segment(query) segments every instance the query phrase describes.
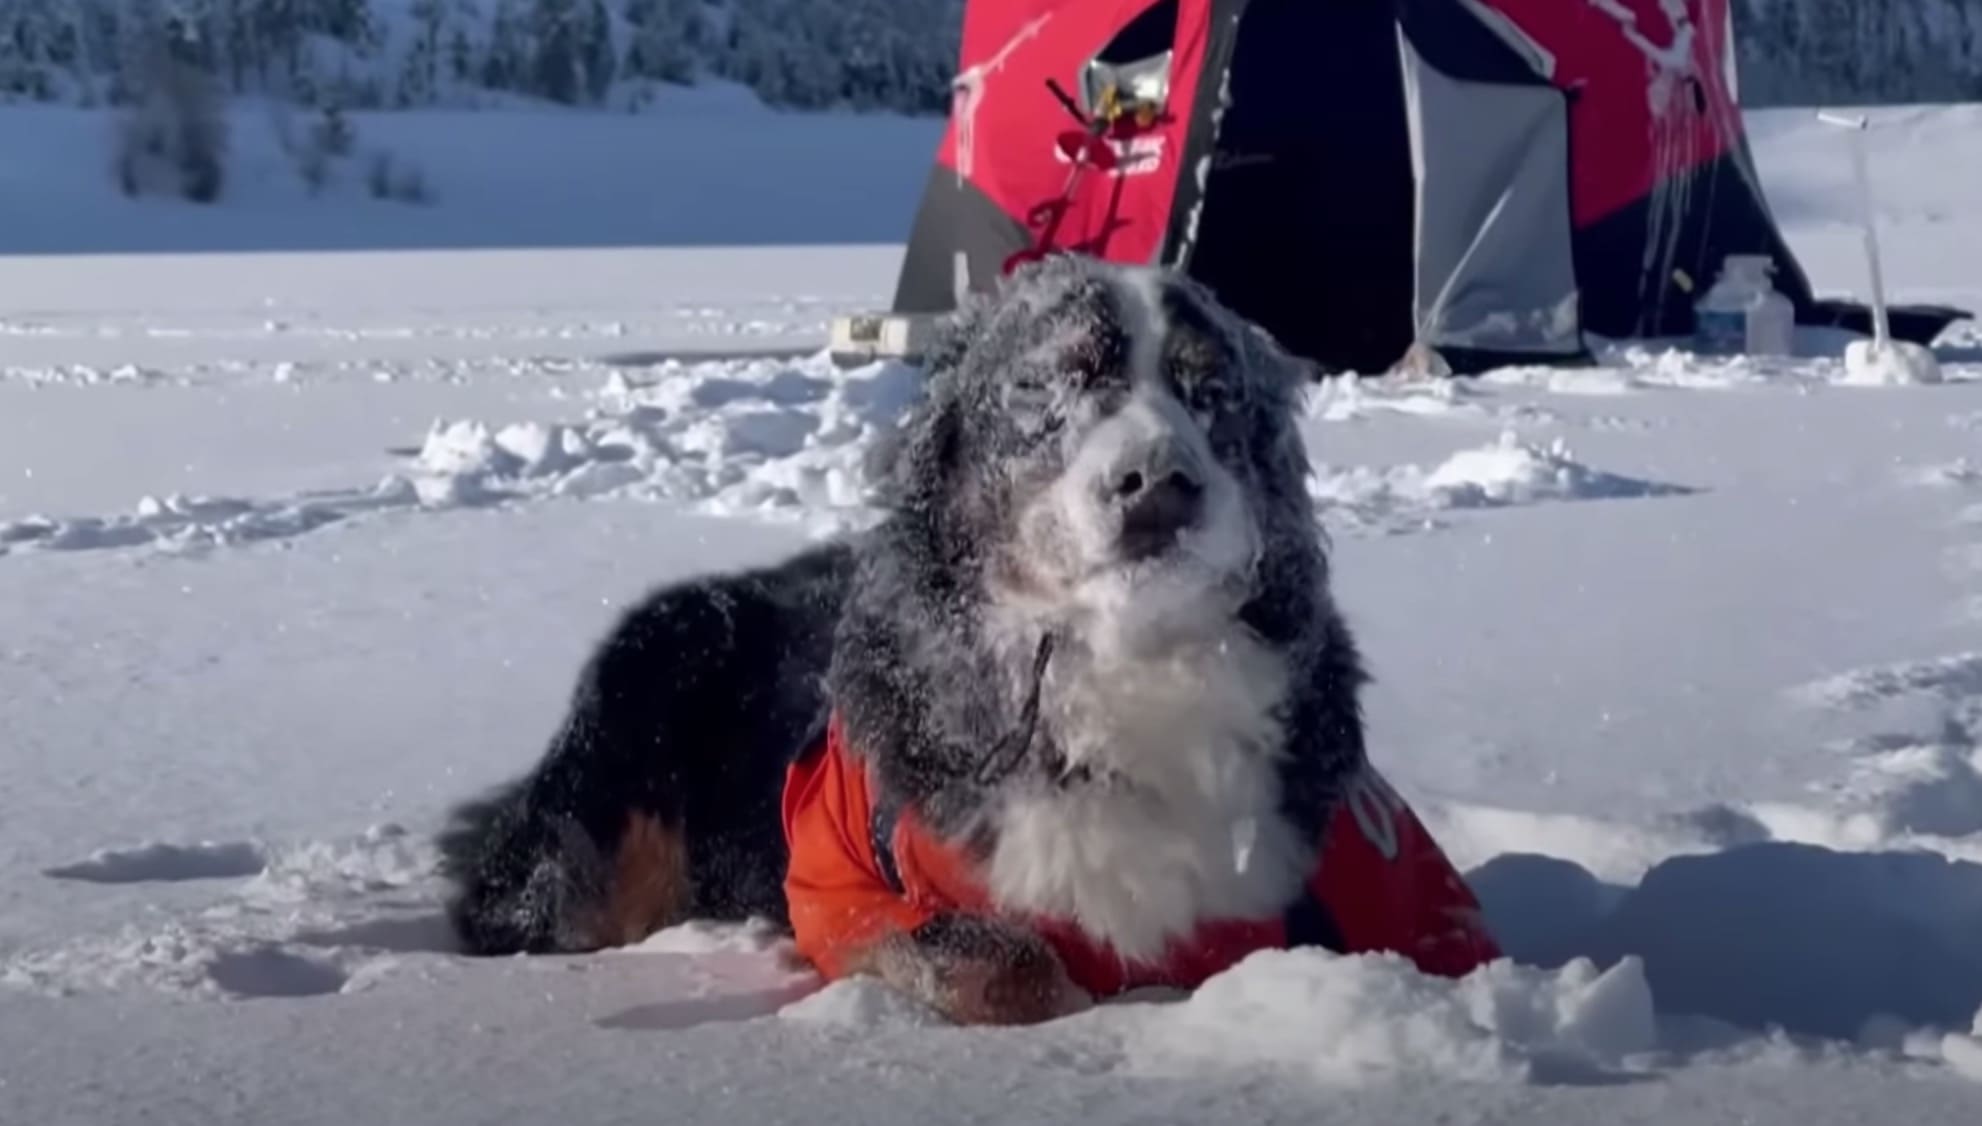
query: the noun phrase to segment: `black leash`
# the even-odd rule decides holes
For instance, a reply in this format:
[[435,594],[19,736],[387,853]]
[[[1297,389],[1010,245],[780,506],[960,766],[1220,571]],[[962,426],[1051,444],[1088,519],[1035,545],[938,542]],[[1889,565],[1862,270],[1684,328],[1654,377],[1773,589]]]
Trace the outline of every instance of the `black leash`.
[[1034,659],[1028,696],[1022,710],[1018,728],[1002,739],[980,763],[976,773],[976,781],[981,785],[990,785],[1007,777],[1018,767],[1031,746],[1036,729],[1044,676],[1053,651],[1056,635],[1050,630],[1042,635]]

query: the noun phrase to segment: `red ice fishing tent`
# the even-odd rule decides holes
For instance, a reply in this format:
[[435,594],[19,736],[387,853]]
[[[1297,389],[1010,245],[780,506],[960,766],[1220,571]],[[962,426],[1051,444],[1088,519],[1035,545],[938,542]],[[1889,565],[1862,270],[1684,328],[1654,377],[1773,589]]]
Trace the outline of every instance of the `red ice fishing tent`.
[[[1615,339],[1689,333],[1694,305],[1730,253],[1773,255],[1776,287],[1794,302],[1800,322],[1869,329],[1864,308],[1818,300],[1775,225],[1754,169],[1738,107],[1729,0],[969,0],[953,109],[911,231],[893,305],[897,314],[940,313],[1033,254],[1068,252],[1182,268],[1323,368],[1384,371],[1422,343],[1455,370],[1586,357],[1586,333]],[[1931,340],[1960,310],[1893,310],[1895,335]]]

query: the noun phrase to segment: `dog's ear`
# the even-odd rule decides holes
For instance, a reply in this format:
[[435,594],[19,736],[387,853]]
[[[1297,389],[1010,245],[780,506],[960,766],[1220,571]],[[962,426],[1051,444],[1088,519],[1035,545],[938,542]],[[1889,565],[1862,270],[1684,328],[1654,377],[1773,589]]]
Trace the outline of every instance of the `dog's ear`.
[[915,504],[940,480],[948,479],[942,468],[955,462],[960,426],[955,398],[934,386],[891,429],[877,436],[863,459],[863,471],[874,500],[882,508],[892,510]]
[[1320,374],[1319,366],[1312,361],[1288,351],[1271,332],[1255,322],[1244,321],[1238,335],[1246,367],[1258,373],[1263,382],[1272,389],[1299,397],[1315,384]]
[[1219,333],[1236,352],[1236,360],[1256,385],[1274,395],[1288,394],[1298,398],[1316,382],[1320,369],[1315,363],[1288,350],[1273,333],[1257,321],[1241,314],[1220,300],[1214,290],[1205,282],[1187,275],[1171,274],[1171,284],[1177,289],[1177,298],[1190,301],[1199,317],[1218,327]]
[[863,458],[862,470],[874,498],[883,508],[895,508],[910,501],[937,476],[934,470],[953,461],[960,429],[954,384],[972,348],[983,336],[997,294],[972,293],[938,325],[937,332],[921,358],[922,395],[893,426],[877,435]]
[[958,307],[940,321],[933,336],[922,357],[922,366],[933,378],[959,366],[972,345],[983,333],[994,294],[973,293],[967,295]]

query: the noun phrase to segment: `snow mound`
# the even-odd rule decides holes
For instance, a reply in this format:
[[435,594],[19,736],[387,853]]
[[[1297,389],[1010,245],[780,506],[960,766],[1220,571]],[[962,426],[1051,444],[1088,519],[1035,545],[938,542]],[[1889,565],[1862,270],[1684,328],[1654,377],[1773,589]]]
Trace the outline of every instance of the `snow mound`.
[[293,537],[364,514],[404,510],[447,510],[552,498],[623,497],[676,503],[698,512],[797,521],[821,535],[858,525],[870,517],[863,470],[868,448],[921,394],[920,370],[893,362],[841,370],[822,354],[793,362],[769,359],[657,363],[640,383],[614,370],[583,421],[490,423],[473,419],[434,420],[405,467],[369,487],[260,499],[217,496],[146,497],[130,515],[61,518],[39,515],[0,524],[0,551],[68,551],[148,546],[180,552]]
[[1927,743],[1898,748],[1865,757],[1844,786],[1844,793],[1859,809],[1840,819],[1830,835],[1848,842],[1883,842],[1915,837],[1961,838],[1982,835],[1982,751],[1964,739],[1958,742]]
[[1622,395],[1636,391],[1645,385],[1628,371],[1600,366],[1566,368],[1544,365],[1515,365],[1485,372],[1476,377],[1483,385],[1530,389],[1563,396],[1589,396]]
[[793,948],[790,939],[768,920],[752,919],[743,923],[724,923],[701,920],[694,920],[660,930],[638,943],[613,949],[614,954],[652,954],[705,955],[723,953],[759,954],[787,952]]
[[1966,652],[1937,658],[1857,669],[1813,682],[1793,693],[1808,703],[1838,708],[1862,709],[1882,705],[1901,698],[1923,694],[1949,701],[1964,701],[1982,696],[1982,652]]
[[1668,495],[1687,491],[1678,487],[1649,482],[1594,470],[1573,460],[1564,441],[1559,438],[1546,447],[1521,444],[1512,432],[1505,432],[1497,445],[1458,452],[1425,477],[1423,487],[1450,507],[1480,507],[1527,503],[1550,499],[1588,499]]
[[776,1016],[794,1024],[864,1031],[945,1027],[950,1023],[939,1013],[878,979],[856,977],[842,979],[779,1010]]
[[39,515],[0,524],[0,554],[19,550],[76,551],[152,546],[171,551],[190,551],[293,537],[321,528],[356,514],[414,505],[421,500],[418,490],[401,478],[387,478],[372,489],[331,492],[264,501],[227,497],[173,495],[143,498],[131,514],[106,517],[53,518]]
[[321,904],[388,891],[417,891],[425,888],[437,860],[435,843],[391,822],[369,827],[354,839],[308,840],[270,849],[269,864],[248,882],[243,893],[259,902]]
[[887,362],[842,370],[822,355],[791,364],[760,360],[722,365],[666,363],[643,385],[615,379],[600,393],[601,408],[583,429],[590,459],[550,483],[553,492],[600,491],[682,502],[703,513],[803,520],[819,532],[834,532],[868,519],[864,464],[868,449],[921,395],[921,372],[911,365]]
[[1870,340],[1837,336],[1836,330],[1806,328],[1798,330],[1794,356],[1718,356],[1695,353],[1681,341],[1612,341],[1595,349],[1595,364],[1574,366],[1514,365],[1482,373],[1477,381],[1486,386],[1517,387],[1563,395],[1623,395],[1658,390],[1727,390],[1775,385],[1802,387],[1839,386],[1911,386],[1974,378],[1955,364],[1944,371],[1933,351],[1896,340],[1893,351],[1877,357],[1870,352]]
[[1456,452],[1430,470],[1416,464],[1382,469],[1363,466],[1340,468],[1319,467],[1309,484],[1310,495],[1323,510],[1348,517],[1353,524],[1402,526],[1409,523],[1428,524],[1442,511],[1532,504],[1547,501],[1658,497],[1689,494],[1690,488],[1599,471],[1577,461],[1561,437],[1545,446],[1523,443],[1513,431],[1503,431],[1495,443]]
[[25,952],[0,961],[0,986],[54,996],[114,992],[136,986],[210,998],[288,996],[338,992],[350,976],[334,959],[289,952],[267,943],[245,938],[232,940],[192,923],[177,921],[154,927],[127,926],[115,934],[91,937],[64,947]]
[[1968,1033],[1950,1033],[1944,1036],[1939,1046],[1942,1057],[1952,1070],[1969,1079],[1982,1082],[1982,1009],[1978,1009]]
[[[183,378],[173,379],[156,370],[131,364],[102,367],[78,362],[42,366],[0,365],[0,382],[18,382],[33,386],[69,386],[182,384],[187,381]],[[0,337],[11,335],[0,325]]]
[[[822,353],[796,359],[660,360],[611,368],[578,419],[435,418],[394,469],[372,485],[267,497],[168,494],[143,498],[129,514],[57,517],[38,514],[0,524],[0,553],[142,548],[184,553],[291,538],[362,517],[397,512],[441,512],[555,499],[613,498],[663,502],[701,514],[749,517],[796,524],[815,535],[835,534],[871,521],[866,466],[871,450],[922,394],[922,372],[913,365],[885,362],[842,370]],[[1320,468],[1308,488],[1323,512],[1353,527],[1411,531],[1434,526],[1439,512],[1564,500],[1684,494],[1685,488],[1599,471],[1576,460],[1560,438],[1547,445],[1523,444],[1511,428],[1484,447],[1460,451],[1436,466]],[[1397,393],[1373,383],[1340,382],[1319,392],[1319,418],[1359,417],[1378,409],[1511,423],[1549,420],[1548,411],[1522,403],[1484,408],[1456,381]]]
[[1340,1083],[1401,1076],[1505,1082],[1556,1082],[1595,1078],[1631,1068],[1635,1058],[1658,1047],[1652,1000],[1640,963],[1628,958],[1603,971],[1582,959],[1551,971],[1499,961],[1457,981],[1424,975],[1398,955],[1340,957],[1316,950],[1261,952],[1204,984],[1192,997],[1153,1018],[1140,1043],[1144,1064],[1166,1071],[1203,1064],[1289,1069],[1323,1082]]
[[1805,378],[1808,367],[1795,359],[1740,356],[1703,356],[1679,346],[1633,341],[1612,343],[1595,349],[1596,364],[1571,366],[1516,365],[1484,372],[1479,378],[1484,385],[1528,388],[1563,395],[1620,395],[1655,389],[1720,390]]
[[1554,421],[1557,415],[1547,408],[1527,403],[1493,405],[1478,401],[1479,394],[1468,381],[1452,379],[1429,381],[1395,381],[1385,378],[1372,379],[1351,373],[1318,381],[1307,393],[1304,412],[1308,420],[1337,423],[1390,415],[1418,418],[1537,423]]
[[1871,340],[1853,340],[1845,350],[1844,373],[1839,382],[1849,385],[1870,386],[1897,386],[1941,383],[1945,378],[1935,355],[1930,349],[1910,341],[1890,340],[1882,350]]
[[1945,855],[1982,859],[1982,654],[1960,653],[1940,658],[1861,668],[1802,685],[1789,695],[1807,705],[1832,709],[1864,720],[1859,734],[1843,740],[1840,749],[1851,757],[1843,778],[1826,786],[1830,800],[1816,809],[1788,802],[1757,802],[1750,808],[1776,837],[1844,848],[1925,847]]

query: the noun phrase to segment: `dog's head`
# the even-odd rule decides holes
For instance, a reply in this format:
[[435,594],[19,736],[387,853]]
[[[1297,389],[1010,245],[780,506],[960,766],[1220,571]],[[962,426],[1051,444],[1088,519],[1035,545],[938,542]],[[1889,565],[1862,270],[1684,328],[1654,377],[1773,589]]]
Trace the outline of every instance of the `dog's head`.
[[[1361,754],[1357,656],[1329,595],[1323,539],[1307,491],[1308,460],[1297,427],[1297,397],[1311,370],[1183,275],[1061,256],[1023,269],[962,311],[928,359],[924,398],[868,466],[885,519],[864,539],[837,634],[829,688],[851,743],[877,762],[883,784],[950,829],[966,824],[984,805],[983,765],[1040,719],[1032,757],[1013,777],[1040,781],[1060,761],[1090,761],[1068,722],[1089,722],[1092,739],[1119,745],[1104,767],[1155,768],[1121,761],[1137,741],[1128,724],[1162,722],[1125,697],[1111,707],[1063,684],[1075,670],[1116,669],[1089,679],[1096,692],[1123,682],[1152,691],[1194,677],[1189,655],[1217,675],[1227,710],[1257,703],[1285,726],[1293,800],[1324,809],[1330,785]],[[1062,638],[1045,678],[1063,686],[1044,692],[1038,657],[1051,637]]]
[[1016,274],[995,296],[968,309],[932,357],[926,400],[883,465],[883,498],[898,520],[917,526],[953,579],[970,581],[989,603],[1033,621],[1119,626],[1123,644],[1149,643],[1175,628],[1196,628],[1204,614],[1234,615],[1281,583],[1314,579],[1321,552],[1304,484],[1308,466],[1294,423],[1294,398],[1308,370],[1189,279],[1170,272],[1060,256]]

